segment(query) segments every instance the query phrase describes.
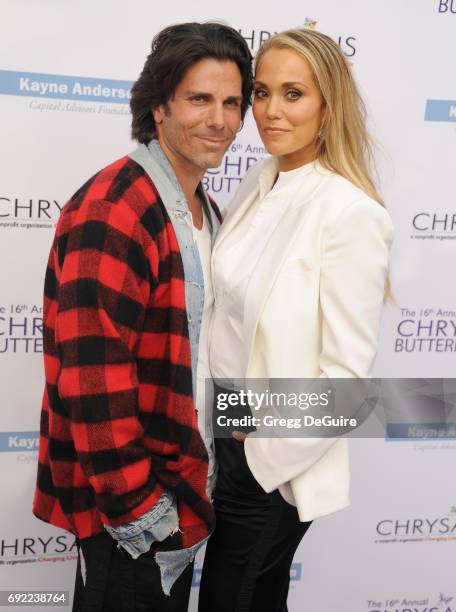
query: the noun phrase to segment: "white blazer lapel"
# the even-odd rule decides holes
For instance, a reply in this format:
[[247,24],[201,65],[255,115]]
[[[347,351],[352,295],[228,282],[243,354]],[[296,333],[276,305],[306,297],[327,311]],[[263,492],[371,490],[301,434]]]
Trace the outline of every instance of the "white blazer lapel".
[[266,301],[295,237],[298,233],[315,194],[324,180],[324,173],[314,173],[310,175],[307,174],[305,183],[301,183],[293,195],[289,194],[290,201],[286,209],[282,212],[278,223],[259,259],[253,271],[247,290],[244,309],[244,332],[246,344],[248,351],[247,371],[248,371],[252,355],[257,325]]
[[[294,236],[299,229],[302,220],[315,192],[320,186],[324,173],[307,173],[305,182],[300,182],[293,187],[294,191],[283,196],[289,198],[286,209],[278,213],[276,226],[255,267],[248,285],[244,309],[244,330],[246,346],[248,350],[248,365],[250,362],[254,339],[258,321],[269,293],[274,285],[275,280],[290,247]],[[212,254],[212,269],[214,269],[214,260],[219,246],[237,224],[259,193],[259,179],[261,171],[270,166],[277,166],[276,158],[270,157],[262,164],[258,164],[249,171],[234,198],[229,211],[219,230]]]
[[244,309],[244,336],[248,352],[247,371],[250,363],[258,321],[268,296],[285,259],[292,242],[293,237],[299,226],[303,213],[302,207],[296,208],[289,206],[284,213],[254,269],[247,290]]

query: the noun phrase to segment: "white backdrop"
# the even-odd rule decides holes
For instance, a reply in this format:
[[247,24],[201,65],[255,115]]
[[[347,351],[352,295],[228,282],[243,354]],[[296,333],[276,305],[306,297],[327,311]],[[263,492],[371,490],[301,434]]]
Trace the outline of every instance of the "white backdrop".
[[[454,176],[456,153],[456,80],[450,64],[456,53],[456,0],[396,0],[392,2],[309,0],[305,4],[292,0],[278,9],[277,3],[248,4],[237,0],[221,4],[206,0],[187,4],[169,0],[164,8],[150,1],[75,0],[1,0],[0,39],[1,169],[0,200],[0,379],[2,407],[0,415],[0,468],[3,495],[0,510],[0,590],[72,589],[75,554],[72,537],[39,521],[31,516],[42,384],[41,298],[45,265],[59,211],[71,194],[95,171],[134,148],[130,138],[127,98],[103,96],[102,87],[128,88],[140,72],[155,32],[177,21],[221,19],[241,30],[255,53],[262,39],[279,30],[302,25],[307,18],[317,21],[317,28],[335,38],[350,60],[368,107],[371,130],[379,144],[378,159],[380,189],[396,226],[391,275],[395,302],[385,307],[376,372],[378,376],[453,377],[456,346],[456,305],[453,276],[456,223]],[[352,504],[349,509],[315,522],[300,546],[291,572],[290,611],[393,612],[455,612],[456,494],[454,484],[456,445],[455,441],[361,440],[351,441],[352,479]],[[250,116],[219,170],[206,175],[207,187],[224,207],[247,167],[265,154]],[[190,610],[195,610],[199,573],[197,568]],[[94,86],[92,100],[81,95],[83,86]]]

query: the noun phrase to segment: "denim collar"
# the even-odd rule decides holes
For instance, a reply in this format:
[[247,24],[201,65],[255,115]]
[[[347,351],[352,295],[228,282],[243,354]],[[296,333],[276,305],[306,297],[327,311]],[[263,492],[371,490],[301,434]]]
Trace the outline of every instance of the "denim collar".
[[[147,146],[149,152],[152,157],[157,163],[169,181],[176,192],[180,196],[174,200],[170,198],[167,203],[167,208],[170,209],[188,211],[188,204],[170,161],[164,152],[158,140],[159,139],[152,139]],[[205,213],[208,220],[211,233],[213,233],[213,219],[212,217],[213,211],[200,181],[196,191],[200,198]]]

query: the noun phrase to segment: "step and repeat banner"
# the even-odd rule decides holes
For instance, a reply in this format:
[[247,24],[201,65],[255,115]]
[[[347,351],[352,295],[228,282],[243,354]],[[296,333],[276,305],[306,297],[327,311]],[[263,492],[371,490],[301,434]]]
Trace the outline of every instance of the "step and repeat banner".
[[[290,1],[281,4],[199,1],[191,4],[170,0],[163,6],[144,0],[128,4],[109,0],[56,1],[1,0],[0,39],[1,169],[0,192],[0,468],[2,492],[0,510],[0,590],[72,590],[77,555],[73,536],[36,520],[31,513],[36,468],[40,405],[43,383],[42,348],[42,295],[44,272],[55,225],[64,203],[84,181],[105,165],[129,152],[136,145],[130,140],[129,89],[142,68],[154,34],[170,23],[219,19],[241,31],[253,53],[275,32],[315,20],[317,28],[335,38],[350,62],[368,108],[370,129],[377,142],[377,160],[380,190],[396,226],[391,271],[393,298],[385,307],[375,376],[382,377],[453,377],[456,351],[456,295],[454,284],[456,233],[455,162],[456,158],[456,79],[451,65],[456,53],[456,0],[402,0],[379,2],[322,0]],[[352,505],[340,513],[315,521],[298,550],[291,571],[289,611],[394,612],[456,612],[455,560],[456,556],[456,441],[439,437],[423,440],[403,439],[351,440]],[[249,113],[243,128],[218,169],[208,172],[203,183],[225,210],[245,171],[266,154]],[[190,609],[195,611],[202,559],[197,560]]]

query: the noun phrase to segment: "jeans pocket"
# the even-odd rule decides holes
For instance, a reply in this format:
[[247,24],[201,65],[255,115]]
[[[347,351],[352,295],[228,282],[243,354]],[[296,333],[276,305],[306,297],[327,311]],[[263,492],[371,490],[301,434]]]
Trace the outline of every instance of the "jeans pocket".
[[115,529],[105,525],[105,527],[112,537],[118,542],[118,546],[128,552],[133,559],[137,559],[141,555],[148,552],[154,542],[162,542],[172,535],[177,533],[179,529],[179,519],[176,498],[169,493],[164,493],[154,508],[138,519],[126,525]]

